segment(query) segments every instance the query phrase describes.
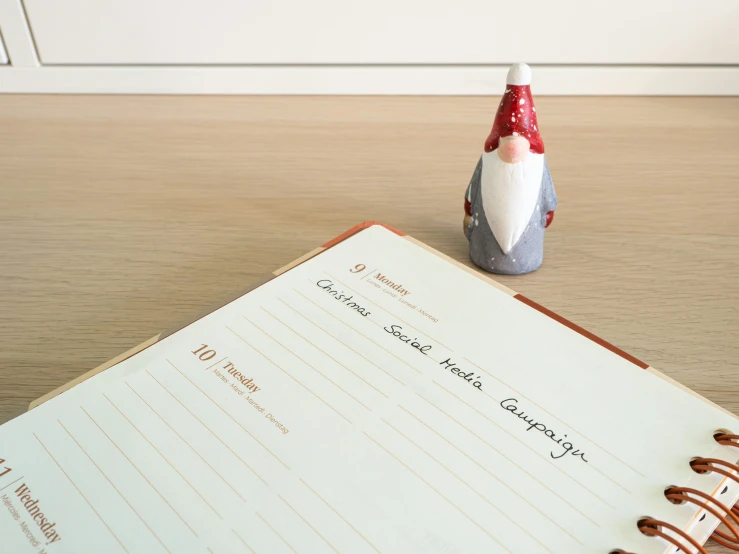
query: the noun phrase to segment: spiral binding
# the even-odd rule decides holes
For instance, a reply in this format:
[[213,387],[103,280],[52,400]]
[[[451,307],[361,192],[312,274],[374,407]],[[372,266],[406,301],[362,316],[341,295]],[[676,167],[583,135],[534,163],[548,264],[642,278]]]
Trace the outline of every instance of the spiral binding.
[[[714,516],[728,529],[729,533],[718,529],[709,537],[713,541],[734,551],[739,552],[739,505],[730,507],[702,491],[686,487],[670,487],[665,490],[665,495],[668,500],[676,504],[691,503],[698,506]],[[650,518],[643,518],[637,522],[638,529],[647,536],[659,537],[664,539],[684,552],[689,552],[685,547],[689,545],[695,548],[695,554],[709,554],[707,550],[688,534],[682,530],[667,522]],[[716,458],[696,458],[690,462],[691,468],[698,473],[716,472],[734,481],[739,485],[739,466]],[[721,445],[739,448],[739,435],[719,432],[714,435],[714,439]],[[675,536],[665,533],[664,529],[670,530],[685,542],[679,541]],[[610,554],[632,554],[624,551],[614,550]]]

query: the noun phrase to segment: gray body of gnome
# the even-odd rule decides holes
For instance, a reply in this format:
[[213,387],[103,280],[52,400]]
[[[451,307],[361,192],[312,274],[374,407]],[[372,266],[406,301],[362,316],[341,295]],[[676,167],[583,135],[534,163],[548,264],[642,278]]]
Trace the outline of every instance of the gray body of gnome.
[[476,167],[467,190],[466,197],[470,202],[472,215],[470,223],[464,231],[470,244],[470,257],[475,264],[488,271],[500,274],[524,274],[538,269],[543,261],[544,237],[547,212],[556,210],[557,200],[552,179],[546,161],[544,161],[544,169],[539,196],[538,209],[534,209],[527,227],[517,242],[506,255],[502,251],[487,220],[480,191],[481,186],[482,156]]

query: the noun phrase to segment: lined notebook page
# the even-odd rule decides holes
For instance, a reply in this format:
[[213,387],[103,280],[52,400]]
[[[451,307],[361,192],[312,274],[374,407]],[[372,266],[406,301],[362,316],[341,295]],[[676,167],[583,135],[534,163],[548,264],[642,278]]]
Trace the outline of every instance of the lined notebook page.
[[691,472],[688,463],[693,456],[732,456],[711,439],[715,429],[737,430],[737,419],[600,346],[408,240],[377,226],[363,231],[134,356],[0,427],[0,550],[5,552],[252,553],[350,553],[603,552],[618,548],[647,554],[666,551],[666,544],[640,535],[634,526],[639,516],[651,516],[687,527],[695,511],[666,502],[662,492],[667,485],[686,485],[713,492],[718,480]]

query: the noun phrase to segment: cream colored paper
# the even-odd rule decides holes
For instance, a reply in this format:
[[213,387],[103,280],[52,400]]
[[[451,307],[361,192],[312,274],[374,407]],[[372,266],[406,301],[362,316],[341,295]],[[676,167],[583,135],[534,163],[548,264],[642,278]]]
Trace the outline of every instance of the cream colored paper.
[[737,430],[737,419],[631,363],[418,246],[376,225],[363,231],[143,351],[0,427],[0,472],[12,468],[0,478],[0,544],[6,552],[280,553],[303,552],[381,553],[568,552],[606,553],[616,548],[648,554],[666,551],[666,543],[639,535],[634,524],[641,515],[656,517],[686,528],[698,519],[689,507],[671,505],[662,494],[666,485],[686,485],[713,492],[719,479],[692,473],[687,462],[694,456],[737,457],[712,439],[714,429]]

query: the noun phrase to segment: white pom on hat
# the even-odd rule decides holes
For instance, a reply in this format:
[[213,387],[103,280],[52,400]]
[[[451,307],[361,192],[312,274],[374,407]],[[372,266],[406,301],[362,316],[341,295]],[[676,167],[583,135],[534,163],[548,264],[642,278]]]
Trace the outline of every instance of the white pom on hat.
[[526,63],[518,63],[513,65],[512,65],[508,72],[507,77],[506,84],[511,85],[530,85],[531,81],[531,69]]

